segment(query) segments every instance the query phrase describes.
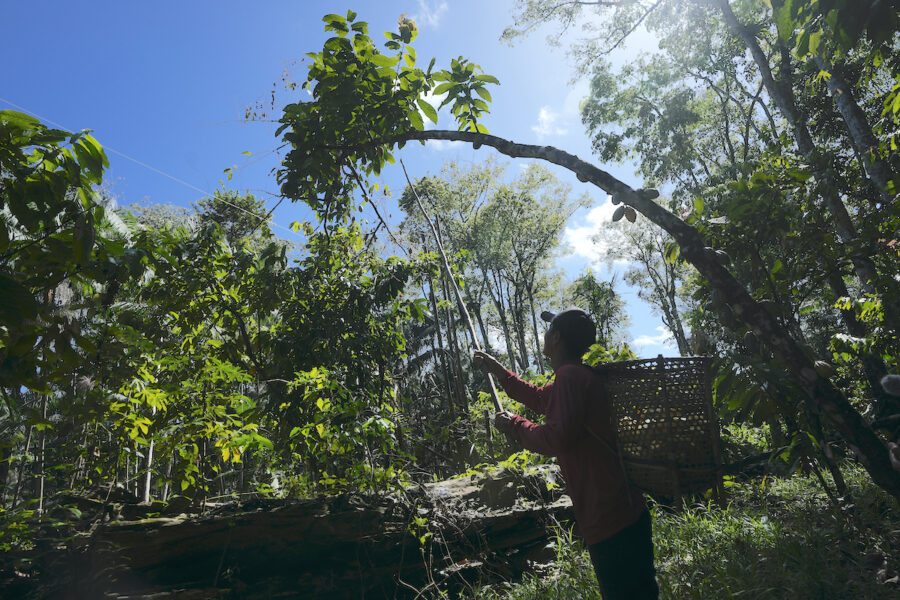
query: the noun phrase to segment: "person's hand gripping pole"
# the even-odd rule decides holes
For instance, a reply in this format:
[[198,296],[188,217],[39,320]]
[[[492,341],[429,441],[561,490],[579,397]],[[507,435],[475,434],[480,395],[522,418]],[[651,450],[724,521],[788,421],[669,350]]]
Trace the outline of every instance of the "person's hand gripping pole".
[[[473,356],[473,364],[487,375],[492,387],[492,391],[496,392],[492,377],[505,377],[507,372],[504,366],[492,356],[480,350],[476,350]],[[521,445],[516,435],[513,415],[503,409],[498,400],[495,404],[496,412],[494,419],[494,424],[497,429],[505,434],[508,441],[515,447],[520,447]]]

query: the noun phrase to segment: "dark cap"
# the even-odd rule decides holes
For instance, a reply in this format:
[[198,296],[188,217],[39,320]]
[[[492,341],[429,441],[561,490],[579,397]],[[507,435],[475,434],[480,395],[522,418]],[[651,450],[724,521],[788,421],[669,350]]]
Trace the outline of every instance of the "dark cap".
[[579,357],[592,345],[596,342],[596,326],[589,314],[585,311],[576,307],[571,307],[557,313],[547,311],[541,312],[541,318],[550,324],[550,329],[559,332],[564,343],[572,354]]

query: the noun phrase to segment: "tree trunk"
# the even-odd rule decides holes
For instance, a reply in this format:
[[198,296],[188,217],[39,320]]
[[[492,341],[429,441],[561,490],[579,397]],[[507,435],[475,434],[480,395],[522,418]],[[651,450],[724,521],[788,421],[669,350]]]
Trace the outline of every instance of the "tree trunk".
[[[458,291],[455,281],[448,281],[442,277],[442,284],[445,298],[448,304],[447,312],[448,334],[452,352],[449,358],[451,370],[454,374],[455,389],[457,402],[464,415],[468,415],[468,403],[461,362],[463,344],[459,340],[457,321],[453,317],[451,307],[455,305],[454,298],[455,294],[451,294],[450,285]],[[467,317],[470,327],[465,329],[469,336],[470,347],[477,348],[477,337],[470,318]],[[435,229],[438,241],[443,248],[443,241],[440,222],[439,218],[435,217]],[[458,301],[461,310],[466,310],[461,295]],[[447,278],[453,277],[448,272]]]
[[543,337],[540,335],[537,323],[536,310],[533,294],[532,286],[528,286],[527,291],[529,302],[534,335],[536,352],[535,354],[539,370],[542,375],[546,373],[543,358],[543,352],[542,343]]
[[89,451],[89,447],[90,429],[88,424],[82,425],[83,442],[70,479],[68,488],[73,490],[81,477],[87,463],[87,454]]
[[[463,388],[463,380],[462,371],[460,365],[460,346],[458,339],[455,322],[449,305],[445,310],[447,323],[448,339],[450,346],[449,358],[450,362],[450,371],[453,375],[456,403],[466,415],[467,413],[466,408],[468,404]],[[446,280],[442,279],[442,285],[444,296],[448,303],[452,303],[452,301]]]
[[524,318],[521,302],[521,295],[518,287],[508,280],[506,286],[508,303],[512,318],[512,324],[518,349],[518,356],[522,372],[527,371],[530,365],[524,334]]
[[837,491],[840,496],[847,496],[848,489],[837,461],[828,441],[826,440],[821,426],[821,422],[817,415],[812,415],[811,422],[816,436],[821,446],[821,458],[831,474]]
[[[497,291],[496,295],[489,289],[489,293],[494,304],[497,310],[504,336],[507,352],[511,366],[515,367],[516,354],[513,350],[512,343],[512,338],[507,319],[507,315],[503,300],[503,293],[501,281],[494,270],[491,270],[491,278]],[[485,273],[486,277],[487,280],[487,273]]]
[[36,474],[36,487],[35,494],[38,500],[37,514],[42,514],[44,509],[45,479],[45,459],[46,439],[47,395],[42,395],[41,411],[43,423],[43,427],[41,431],[40,448]]
[[[439,353],[438,358],[445,381],[445,391],[447,404],[447,408],[450,412],[451,418],[454,414],[453,401],[451,392],[450,375],[446,362],[446,357],[444,353],[443,337],[441,332],[440,319],[440,314],[434,292],[434,283],[429,275],[429,298],[432,307],[435,333],[432,337],[432,347],[435,354]],[[435,349],[434,344],[435,338],[437,341],[437,349]]]
[[[143,498],[143,502],[148,503],[150,502],[150,495],[152,479],[151,475],[152,473],[152,466],[154,447],[154,440],[151,438],[147,453],[146,464],[146,471],[144,483]],[[152,410],[152,415],[156,415],[156,409],[154,406]]]
[[8,481],[10,466],[11,454],[11,448],[0,447],[0,507],[5,506],[6,494],[8,486]]
[[[461,597],[475,585],[514,580],[553,560],[555,527],[571,528],[574,517],[571,502],[561,486],[548,491],[548,483],[560,481],[558,468],[543,464],[526,475],[498,468],[486,476],[470,476],[422,484],[413,498],[352,494],[292,500],[258,499],[249,504],[220,509],[205,518],[177,516],[142,518],[139,512],[132,520],[100,523],[92,531],[76,534],[61,548],[37,556],[53,575],[40,581],[44,592],[21,595],[52,598],[277,598],[282,597],[332,599],[389,598],[410,599],[427,597],[419,591],[431,588],[442,597]],[[100,512],[103,503],[75,497],[84,512]],[[424,517],[425,526],[409,525]],[[20,590],[27,582],[15,582]]]
[[790,79],[791,67],[791,53],[782,41],[776,42],[781,55],[781,81],[775,80],[768,61],[753,32],[737,20],[727,0],[715,0],[731,30],[748,47],[760,72],[761,77],[768,93],[792,129],[798,150],[809,162],[818,181],[822,182],[822,198],[833,218],[834,228],[841,242],[848,248],[852,264],[863,290],[882,298],[887,326],[896,332],[900,310],[896,308],[897,295],[893,289],[887,290],[888,294],[879,294],[875,284],[879,279],[874,263],[861,250],[856,227],[840,197],[834,177],[835,169],[819,156],[804,118],[796,103]]
[[481,333],[483,342],[482,346],[486,349],[490,348],[488,333],[484,321],[480,305],[473,300],[467,290],[467,302],[470,306],[470,310],[474,313],[478,324],[480,333]]
[[879,154],[879,144],[864,113],[858,104],[851,88],[834,66],[828,64],[820,54],[814,60],[819,69],[831,75],[825,81],[833,99],[844,121],[856,152],[863,160],[864,173],[880,192],[881,200],[884,206],[893,201],[893,196],[890,191],[893,174],[889,164]]
[[169,457],[168,462],[165,481],[163,488],[161,500],[165,502],[169,500],[168,499],[170,488],[170,483],[172,479],[173,467],[175,460],[174,456],[177,450],[173,450],[173,454]]
[[677,309],[675,297],[670,295],[669,302],[671,307],[670,322],[672,332],[675,338],[678,349],[681,356],[690,356],[691,352],[690,347],[685,334],[681,318]]

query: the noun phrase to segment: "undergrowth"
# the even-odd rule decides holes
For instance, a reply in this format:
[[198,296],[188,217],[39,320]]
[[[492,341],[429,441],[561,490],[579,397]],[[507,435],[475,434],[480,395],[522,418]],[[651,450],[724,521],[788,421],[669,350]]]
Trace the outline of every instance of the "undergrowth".
[[[843,469],[853,501],[839,509],[829,501],[814,477],[798,475],[790,478],[757,480],[730,485],[728,502],[724,508],[712,503],[689,505],[676,512],[657,505],[652,508],[658,580],[662,598],[671,600],[735,598],[748,599],[892,599],[900,597],[900,511],[895,501],[873,484],[863,469],[849,463]],[[587,551],[562,530],[556,538],[557,559],[545,572],[528,574],[521,582],[481,588],[469,597],[475,600],[600,599]]]

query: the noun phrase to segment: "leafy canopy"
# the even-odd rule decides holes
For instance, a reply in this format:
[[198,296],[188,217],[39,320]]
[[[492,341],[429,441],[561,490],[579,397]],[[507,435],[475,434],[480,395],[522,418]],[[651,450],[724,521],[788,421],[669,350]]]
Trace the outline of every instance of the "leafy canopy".
[[451,61],[450,70],[434,71],[434,59],[424,70],[418,66],[415,50],[409,45],[418,34],[413,22],[405,18],[400,19],[400,33],[384,32],[387,39],[381,52],[369,35],[367,22],[356,21],[356,13],[349,11],[345,17],[334,14],[324,16],[325,30],[336,34],[326,41],[321,52],[306,54],[312,60],[304,87],[313,97],[313,101],[290,104],[285,108],[278,133],[290,148],[278,176],[283,196],[308,203],[325,222],[346,217],[351,207],[349,199],[356,188],[371,193],[376,187],[363,181],[366,175],[379,174],[384,165],[395,161],[391,151],[396,142],[403,147],[405,133],[424,129],[423,115],[437,123],[437,110],[425,99],[429,95],[447,94],[439,107],[449,106],[460,131],[488,133],[479,120],[487,110],[491,96],[485,85],[499,83],[497,79],[483,73],[480,66],[460,57]]

